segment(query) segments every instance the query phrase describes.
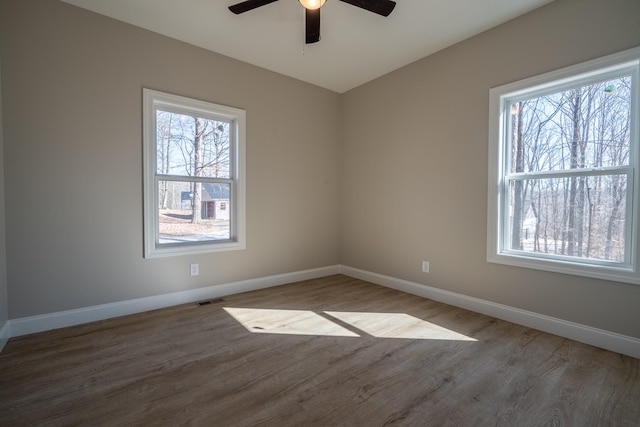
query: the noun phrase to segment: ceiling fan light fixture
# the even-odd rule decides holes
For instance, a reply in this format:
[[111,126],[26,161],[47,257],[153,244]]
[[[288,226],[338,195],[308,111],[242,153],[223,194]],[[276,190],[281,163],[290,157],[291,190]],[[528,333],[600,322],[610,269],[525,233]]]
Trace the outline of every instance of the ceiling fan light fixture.
[[315,10],[320,8],[325,4],[326,0],[299,0],[299,1],[304,8],[310,10]]

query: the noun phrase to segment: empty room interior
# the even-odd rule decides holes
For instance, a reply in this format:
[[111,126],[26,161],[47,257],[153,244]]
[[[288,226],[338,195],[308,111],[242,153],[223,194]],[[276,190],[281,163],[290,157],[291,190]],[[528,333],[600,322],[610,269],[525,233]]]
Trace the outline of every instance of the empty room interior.
[[[0,0],[0,425],[280,425],[359,426],[501,425],[640,426],[640,81],[640,0],[529,0],[518,11],[510,1],[473,2],[397,0],[392,13],[371,10],[394,2],[328,0],[315,12],[294,0],[253,2],[204,0],[182,1]],[[310,19],[322,12],[320,39],[309,41]],[[250,3],[252,10],[231,13],[229,6]],[[444,36],[452,20],[459,20],[457,34]]]

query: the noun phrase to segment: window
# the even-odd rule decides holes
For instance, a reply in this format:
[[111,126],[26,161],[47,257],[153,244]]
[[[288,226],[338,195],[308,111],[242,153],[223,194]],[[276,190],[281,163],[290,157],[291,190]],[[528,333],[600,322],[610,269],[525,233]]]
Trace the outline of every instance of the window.
[[488,261],[517,266],[640,284],[640,259],[638,245],[640,200],[638,87],[640,52],[637,48],[564,69],[492,89],[490,96],[488,239]]
[[143,108],[145,257],[167,256],[215,251],[244,249],[244,165],[245,111],[238,109],[150,90],[143,89]]

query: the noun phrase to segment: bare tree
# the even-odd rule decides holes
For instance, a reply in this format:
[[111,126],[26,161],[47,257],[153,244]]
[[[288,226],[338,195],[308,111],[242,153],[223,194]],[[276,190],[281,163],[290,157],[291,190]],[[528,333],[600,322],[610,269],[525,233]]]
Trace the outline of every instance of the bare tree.
[[[607,172],[607,168],[623,167],[629,164],[630,140],[630,77],[621,77],[608,82],[595,83],[567,90],[519,101],[513,104],[511,123],[511,173],[518,175],[511,180],[510,189],[511,212],[510,239],[512,249],[559,254],[575,257],[620,260],[624,258],[625,242],[625,220],[627,189],[627,174],[618,172]],[[538,178],[537,173],[545,174]]]
[[[207,127],[208,121],[198,118],[194,118],[194,126],[195,126],[193,138],[193,168],[192,166],[193,176],[198,177],[202,176],[203,168],[203,154],[205,142],[204,137]],[[191,222],[196,224],[202,221],[202,183],[197,181],[192,183],[192,215]]]
[[[158,111],[156,119],[157,123],[157,165],[161,174],[169,174],[169,166],[171,161],[172,139],[172,134],[171,130],[172,126],[172,117],[173,115],[164,111]],[[162,209],[166,209],[168,204],[168,182],[164,180],[160,182],[159,194],[160,208]]]
[[[524,138],[522,118],[523,118],[523,109],[524,105],[521,101],[512,105],[512,128],[513,132],[512,139],[512,168],[515,173],[524,172]],[[515,180],[513,191],[513,211],[511,237],[511,249],[522,249],[522,238],[523,202],[523,180]]]

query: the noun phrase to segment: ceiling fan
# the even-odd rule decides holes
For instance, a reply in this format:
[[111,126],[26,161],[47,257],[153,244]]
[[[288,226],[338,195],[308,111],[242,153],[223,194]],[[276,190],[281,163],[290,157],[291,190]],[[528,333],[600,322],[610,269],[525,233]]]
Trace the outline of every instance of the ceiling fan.
[[[308,44],[320,41],[320,9],[326,0],[298,0],[305,9],[305,43]],[[369,11],[386,17],[392,12],[396,4],[393,0],[339,0],[344,2]],[[247,0],[230,6],[229,10],[235,14],[240,14],[268,4],[278,0]]]

